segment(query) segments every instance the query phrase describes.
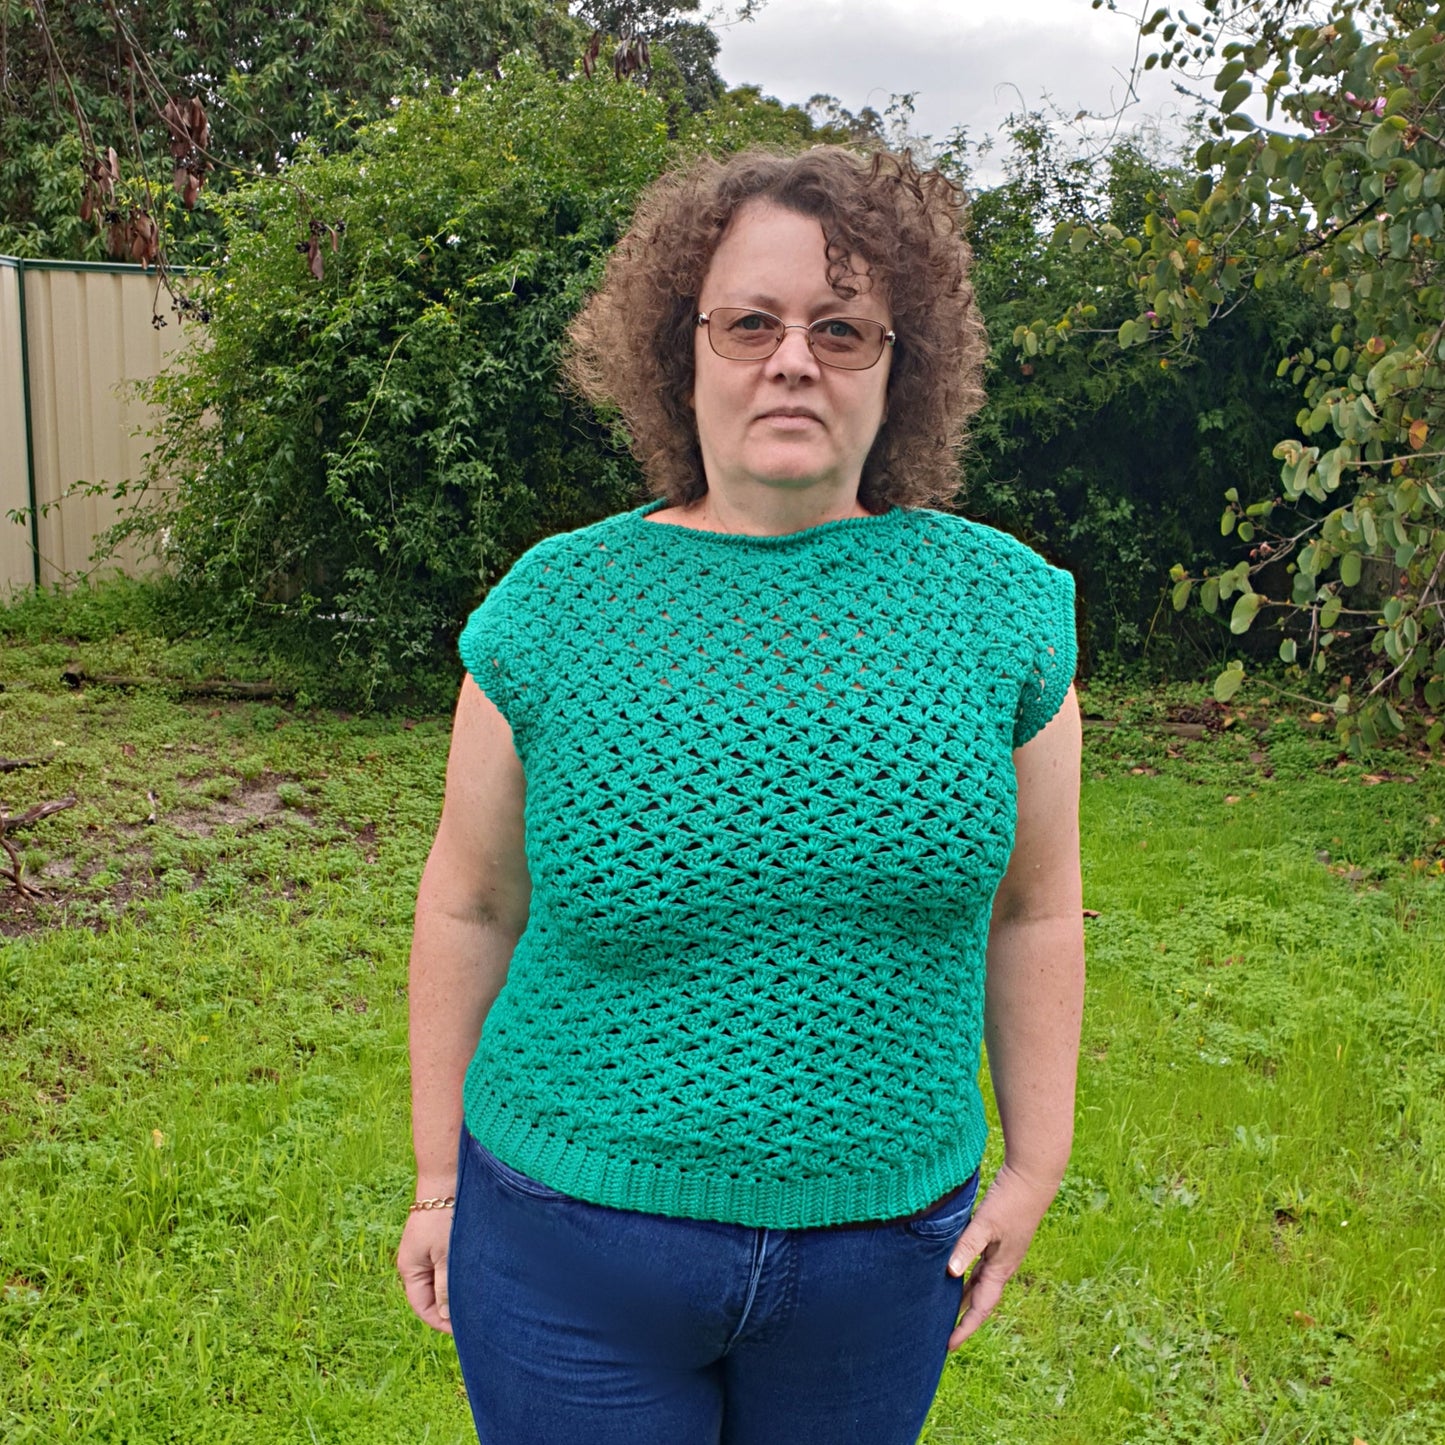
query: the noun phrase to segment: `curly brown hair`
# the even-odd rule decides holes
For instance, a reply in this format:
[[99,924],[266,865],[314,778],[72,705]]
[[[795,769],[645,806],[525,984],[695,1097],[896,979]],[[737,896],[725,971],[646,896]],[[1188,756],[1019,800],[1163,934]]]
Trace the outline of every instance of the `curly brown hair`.
[[603,282],[573,322],[563,368],[568,379],[594,405],[620,413],[652,492],[677,507],[699,500],[707,489],[691,403],[697,300],[714,252],[733,217],[746,202],[762,199],[822,223],[830,286],[845,301],[857,295],[860,260],[888,299],[897,338],[888,386],[888,415],[864,464],[858,500],[870,512],[948,502],[962,483],[958,457],[968,419],[982,406],[986,336],[968,276],[973,253],[963,236],[966,199],[959,187],[937,170],[920,170],[909,157],[879,149],[864,155],[830,144],[796,154],[755,147],[722,161],[706,156],[653,182],[640,199],[631,226],[611,255]]

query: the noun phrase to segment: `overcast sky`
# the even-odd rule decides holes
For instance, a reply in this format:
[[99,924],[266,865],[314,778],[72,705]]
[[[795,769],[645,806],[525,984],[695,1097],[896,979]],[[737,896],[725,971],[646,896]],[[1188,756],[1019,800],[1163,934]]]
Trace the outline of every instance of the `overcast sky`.
[[[917,92],[914,130],[940,139],[962,124],[974,142],[994,133],[1010,111],[1041,107],[1045,93],[1071,119],[1080,109],[1111,116],[1129,97],[1127,80],[1134,62],[1139,11],[1158,0],[1118,0],[1119,12],[1092,9],[1088,0],[800,0],[766,0],[756,20],[717,27],[722,43],[718,68],[728,85],[755,84],[784,102],[801,104],[817,93],[833,94],[852,112],[869,105],[882,112],[892,93]],[[1138,100],[1123,123],[1134,124],[1150,113],[1163,116],[1170,129],[1193,107],[1173,90],[1173,73],[1156,70],[1141,77]],[[986,163],[977,167],[980,184],[997,180],[997,171]]]

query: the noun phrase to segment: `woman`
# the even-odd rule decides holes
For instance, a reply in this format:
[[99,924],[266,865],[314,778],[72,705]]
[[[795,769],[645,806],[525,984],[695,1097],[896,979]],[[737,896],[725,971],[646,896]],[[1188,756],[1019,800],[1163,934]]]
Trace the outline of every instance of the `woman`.
[[[521,557],[469,621],[442,820],[420,886],[410,978],[417,1195],[398,1257],[411,1307],[434,1328],[453,1330],[481,1441],[653,1445],[906,1445],[917,1438],[946,1360],[992,1311],[1058,1187],[1069,1155],[1083,980],[1072,580],[1008,536],[925,505],[951,495],[963,422],[978,405],[983,351],[955,188],[903,158],[821,147],[790,158],[755,152],[665,178],[650,190],[574,332],[570,373],[587,395],[620,411],[657,497],[642,507],[543,542]],[[984,1035],[1006,1145],[1003,1164],[973,1212],[986,1127],[977,1076]]]

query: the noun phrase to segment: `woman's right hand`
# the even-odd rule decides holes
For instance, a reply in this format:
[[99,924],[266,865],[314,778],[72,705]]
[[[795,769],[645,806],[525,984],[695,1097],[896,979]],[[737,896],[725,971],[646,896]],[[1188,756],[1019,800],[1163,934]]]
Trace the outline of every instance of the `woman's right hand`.
[[437,1330],[452,1334],[449,1316],[447,1268],[452,1209],[426,1209],[410,1213],[399,1243],[397,1265],[409,1304],[418,1317]]

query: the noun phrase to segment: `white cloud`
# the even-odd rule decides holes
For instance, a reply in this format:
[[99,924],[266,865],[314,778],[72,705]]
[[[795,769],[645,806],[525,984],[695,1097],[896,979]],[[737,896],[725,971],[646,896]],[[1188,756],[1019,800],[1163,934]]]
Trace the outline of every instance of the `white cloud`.
[[[768,0],[755,21],[721,28],[720,71],[729,84],[753,83],[784,101],[801,104],[816,93],[834,94],[851,111],[870,105],[882,111],[892,94],[917,92],[914,129],[940,139],[961,124],[975,141],[994,133],[1010,112],[1041,107],[1045,93],[1069,119],[1081,110],[1109,116],[1125,103],[1135,55],[1137,21],[1121,13],[1091,9],[1089,0],[981,0],[969,5],[930,0]],[[1138,101],[1125,113],[1125,129],[1156,113],[1171,127],[1194,107],[1174,91],[1172,75],[1155,71],[1140,77]]]

